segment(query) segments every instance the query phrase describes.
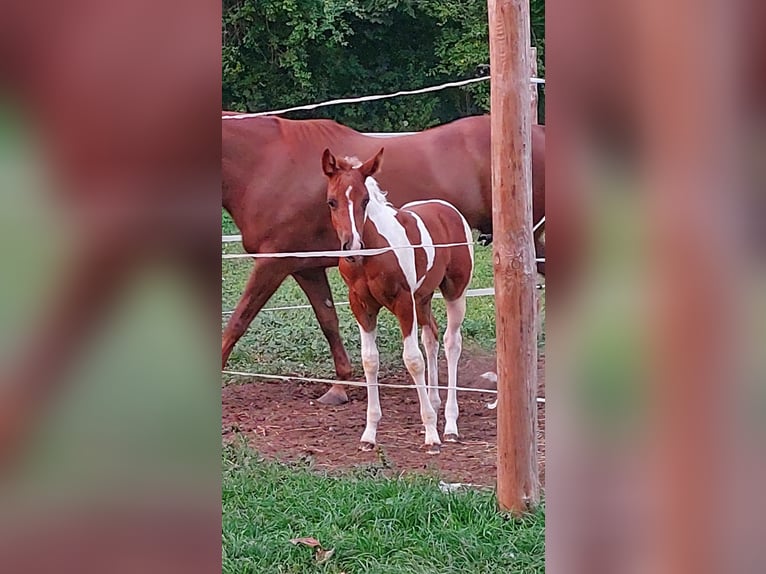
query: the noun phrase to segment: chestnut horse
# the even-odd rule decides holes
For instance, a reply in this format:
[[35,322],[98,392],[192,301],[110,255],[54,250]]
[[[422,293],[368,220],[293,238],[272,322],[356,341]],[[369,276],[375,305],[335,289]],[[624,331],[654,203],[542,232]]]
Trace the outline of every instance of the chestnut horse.
[[[244,249],[250,253],[338,250],[338,241],[329,217],[323,216],[327,183],[315,159],[328,147],[343,156],[369,157],[380,148],[380,138],[366,136],[330,120],[290,120],[274,117],[222,120],[222,203],[241,232]],[[378,179],[383,187],[390,190],[389,201],[397,207],[411,201],[439,198],[457,206],[472,227],[483,233],[491,233],[492,215],[490,159],[490,116],[476,116],[462,119],[412,135],[386,138],[386,169],[379,173]],[[224,368],[233,348],[260,310],[287,277],[292,275],[308,298],[331,349],[337,377],[345,380],[352,376],[351,366],[339,334],[337,317],[325,269],[339,264],[337,258],[278,258],[257,260],[243,293],[223,332],[222,343],[222,363]],[[544,126],[532,126],[533,215],[535,223],[543,217],[545,209],[545,178],[544,167],[545,135]],[[347,400],[345,389],[335,384],[319,401],[328,404],[341,404]]]
[[[447,324],[444,339],[448,368],[448,388],[445,418],[444,439],[452,442],[458,441],[457,367],[462,345],[460,329],[466,310],[465,293],[470,282],[473,268],[472,234],[469,224],[455,207],[442,200],[411,202],[397,210],[389,203],[373,177],[381,165],[383,149],[363,164],[354,158],[337,158],[326,148],[322,157],[322,167],[327,179],[327,202],[330,208],[332,224],[343,250],[350,254],[339,261],[340,273],[349,289],[349,301],[360,330],[362,359],[367,386],[368,403],[366,428],[361,438],[361,450],[370,450],[375,447],[377,427],[382,415],[379,399],[378,374],[379,363],[376,342],[377,315],[383,306],[396,316],[404,339],[403,360],[416,385],[425,433],[425,446],[429,454],[437,454],[441,443],[436,426],[440,399],[438,389],[438,328],[432,313],[431,302],[436,287],[440,289],[446,302]],[[422,327],[422,343],[426,350],[428,382],[427,392],[424,358],[417,341],[418,324]],[[358,256],[352,254],[360,249],[384,249],[388,247],[399,248],[378,254]]]

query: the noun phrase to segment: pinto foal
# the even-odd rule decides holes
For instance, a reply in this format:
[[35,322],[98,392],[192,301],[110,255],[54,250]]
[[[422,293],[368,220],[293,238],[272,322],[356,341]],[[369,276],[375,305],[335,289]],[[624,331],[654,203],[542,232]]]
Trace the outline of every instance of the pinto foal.
[[[381,412],[377,382],[379,361],[376,339],[377,316],[383,306],[397,316],[404,338],[403,360],[416,385],[425,433],[425,446],[429,454],[437,454],[441,443],[436,426],[438,409],[441,402],[438,389],[438,328],[432,313],[431,302],[435,289],[440,288],[446,302],[447,324],[444,341],[448,367],[448,388],[445,418],[444,439],[453,442],[458,440],[457,368],[462,346],[461,326],[466,310],[465,293],[473,272],[473,253],[471,229],[462,214],[448,202],[437,200],[412,202],[397,209],[388,203],[373,176],[380,167],[383,149],[363,164],[353,158],[337,158],[326,148],[322,158],[323,171],[328,178],[327,201],[331,211],[332,223],[344,251],[395,247],[379,254],[341,258],[338,268],[349,289],[350,305],[360,329],[362,358],[368,394],[367,421],[360,447],[364,451],[374,448]],[[425,362],[417,341],[418,325],[422,326],[422,342],[426,352],[428,383],[427,393]],[[439,244],[462,244],[438,248]]]

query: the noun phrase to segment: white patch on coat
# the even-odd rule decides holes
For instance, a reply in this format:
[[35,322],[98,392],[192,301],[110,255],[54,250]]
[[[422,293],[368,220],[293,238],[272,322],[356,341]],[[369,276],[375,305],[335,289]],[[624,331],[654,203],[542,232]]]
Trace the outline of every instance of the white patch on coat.
[[432,203],[440,204],[448,207],[455,211],[459,216],[463,224],[465,234],[465,238],[471,259],[472,268],[474,264],[474,259],[473,238],[471,228],[463,215],[456,207],[447,201],[436,199],[426,200],[414,201],[403,205],[401,209],[406,210],[412,207]]
[[407,213],[415,219],[420,235],[420,244],[424,245],[423,248],[425,252],[427,260],[426,269],[423,275],[418,282],[417,287],[418,289],[433,266],[435,258],[435,249],[433,246],[433,240],[423,220],[415,212],[408,211]]
[[[366,212],[369,219],[373,224],[378,232],[391,247],[401,247],[411,245],[404,226],[396,219],[396,210],[386,200],[375,179],[371,177],[366,180],[365,184],[370,195],[370,200]],[[417,284],[414,249],[396,249],[392,251],[396,257],[400,268],[412,293],[416,292]]]

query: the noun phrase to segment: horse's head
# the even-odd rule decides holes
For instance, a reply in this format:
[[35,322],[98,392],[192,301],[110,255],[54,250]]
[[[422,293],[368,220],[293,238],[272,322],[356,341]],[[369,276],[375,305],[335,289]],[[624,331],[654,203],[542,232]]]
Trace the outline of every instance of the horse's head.
[[377,154],[363,163],[355,159],[343,158],[337,158],[327,149],[323,152],[322,163],[323,171],[328,178],[327,195],[327,202],[331,212],[332,224],[338,235],[342,250],[355,250],[365,248],[362,239],[362,233],[370,196],[364,180],[372,176],[378,171],[382,161],[383,147]]

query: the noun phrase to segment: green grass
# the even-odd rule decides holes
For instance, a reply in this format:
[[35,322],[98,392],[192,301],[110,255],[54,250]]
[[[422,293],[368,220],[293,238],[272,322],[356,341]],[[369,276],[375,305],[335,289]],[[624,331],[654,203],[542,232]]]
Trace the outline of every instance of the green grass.
[[[316,572],[356,574],[544,573],[544,509],[516,521],[497,512],[494,494],[488,491],[465,490],[449,494],[439,491],[437,478],[411,475],[392,480],[378,476],[375,467],[365,467],[350,475],[334,476],[314,472],[306,466],[265,462],[244,447],[226,447],[223,458],[223,572],[263,574]],[[298,537],[313,537],[334,554],[323,564],[317,564],[313,550],[306,546],[290,544],[289,540]]]
[[[310,309],[281,311],[262,311],[235,348],[229,362],[229,368],[241,371],[321,377],[334,377],[334,370],[328,346]],[[495,349],[495,310],[493,297],[476,297],[468,299],[467,312],[463,325],[464,349],[478,349],[492,353]],[[378,340],[382,373],[401,370],[402,339],[398,324],[392,314],[384,311],[379,316]],[[223,261],[222,292],[222,310],[232,310],[238,301],[254,263],[249,258]],[[358,327],[348,306],[337,306],[342,335],[353,366],[361,365]],[[493,285],[492,248],[477,246],[475,253],[475,269],[471,288],[487,288]],[[288,278],[267,304],[265,308],[308,304],[306,297],[292,278]],[[327,270],[335,303],[348,301],[347,290],[336,268]],[[434,300],[433,308],[442,332],[446,322],[446,312],[443,300]],[[225,235],[239,233],[228,215],[224,213],[222,219],[222,230]],[[223,250],[227,253],[241,252],[240,244],[225,244]],[[544,345],[544,336],[540,335],[540,345]]]

